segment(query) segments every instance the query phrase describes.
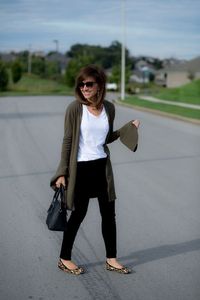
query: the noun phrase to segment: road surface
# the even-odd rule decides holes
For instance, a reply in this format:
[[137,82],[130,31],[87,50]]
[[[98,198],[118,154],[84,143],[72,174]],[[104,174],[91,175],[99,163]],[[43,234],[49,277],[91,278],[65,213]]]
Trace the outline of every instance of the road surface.
[[119,127],[129,120],[137,118],[141,120],[139,147],[137,153],[132,153],[118,141],[110,146],[117,196],[116,208],[118,239],[118,256],[123,264],[133,267],[134,273],[125,276],[104,270],[105,251],[100,228],[101,222],[96,199],[91,199],[88,213],[77,236],[73,256],[74,260],[86,268],[88,273],[78,277],[63,273],[56,267],[63,233],[48,231],[45,224],[46,212],[53,194],[48,184],[58,165],[63,132],[63,121],[65,109],[72,99],[68,97],[16,97],[0,98],[0,206],[0,260],[1,264],[0,287],[0,300],[24,300],[28,299],[49,300],[77,299],[86,300],[180,300],[195,300],[200,299],[200,186],[199,178],[200,162],[200,133],[199,126],[123,107],[116,106],[116,116],[115,129]]

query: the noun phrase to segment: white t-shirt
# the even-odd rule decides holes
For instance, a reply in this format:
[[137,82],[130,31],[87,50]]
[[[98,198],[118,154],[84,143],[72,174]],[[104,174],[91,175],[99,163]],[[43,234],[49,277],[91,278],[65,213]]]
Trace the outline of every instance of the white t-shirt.
[[78,161],[86,161],[93,160],[101,158],[105,158],[107,156],[104,150],[103,144],[104,146],[106,138],[109,130],[109,125],[107,116],[104,106],[100,115],[96,116],[89,112],[89,111],[86,105],[83,105],[83,111],[80,129],[79,147],[78,152]]

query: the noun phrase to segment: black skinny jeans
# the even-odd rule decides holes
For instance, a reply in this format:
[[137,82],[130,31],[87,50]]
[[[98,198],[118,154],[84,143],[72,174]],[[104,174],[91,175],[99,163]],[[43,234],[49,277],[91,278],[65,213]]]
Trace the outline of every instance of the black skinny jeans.
[[77,174],[75,192],[75,197],[74,202],[75,210],[71,214],[68,223],[67,229],[63,235],[63,240],[60,254],[60,258],[71,260],[72,250],[76,235],[80,226],[86,215],[90,198],[97,197],[99,205],[102,222],[102,233],[105,244],[107,258],[116,258],[116,232],[115,209],[115,201],[110,202],[108,201],[107,184],[105,173],[106,159],[107,158],[90,161],[77,163]]

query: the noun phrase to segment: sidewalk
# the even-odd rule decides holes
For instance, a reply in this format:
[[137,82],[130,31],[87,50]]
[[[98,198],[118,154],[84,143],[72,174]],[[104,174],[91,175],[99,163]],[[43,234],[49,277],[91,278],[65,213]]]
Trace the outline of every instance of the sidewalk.
[[172,105],[179,106],[187,108],[197,109],[200,110],[200,105],[191,104],[187,104],[187,103],[171,101],[158,99],[151,96],[141,95],[137,97],[141,98],[139,99],[146,100],[151,102],[162,103]]

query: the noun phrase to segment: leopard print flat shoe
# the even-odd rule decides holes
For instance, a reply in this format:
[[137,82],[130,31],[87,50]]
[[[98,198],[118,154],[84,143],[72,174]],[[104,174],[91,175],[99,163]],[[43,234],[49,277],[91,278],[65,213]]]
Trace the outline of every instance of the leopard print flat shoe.
[[128,269],[127,267],[117,268],[111,265],[106,261],[106,268],[107,270],[116,272],[122,274],[128,274],[132,273],[132,270]]
[[85,273],[84,269],[80,267],[74,268],[76,269],[71,269],[67,268],[67,266],[60,260],[62,259],[59,259],[58,264],[58,268],[65,272],[69,274],[78,275]]

